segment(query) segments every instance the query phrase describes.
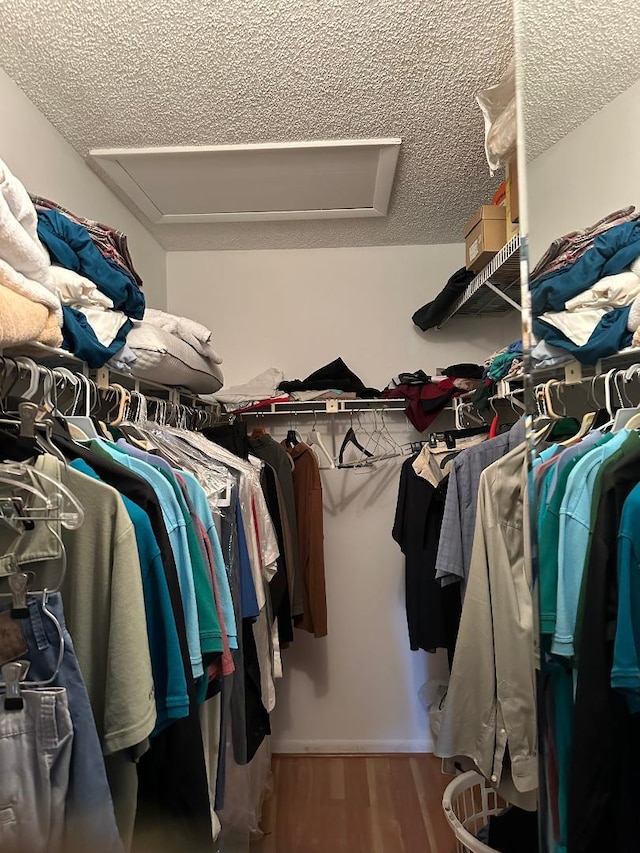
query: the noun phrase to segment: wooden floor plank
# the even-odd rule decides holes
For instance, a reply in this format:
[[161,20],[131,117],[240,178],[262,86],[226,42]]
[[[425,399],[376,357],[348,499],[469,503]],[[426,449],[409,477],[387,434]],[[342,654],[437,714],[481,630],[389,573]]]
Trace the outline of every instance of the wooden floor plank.
[[456,845],[441,808],[442,793],[450,778],[441,775],[439,760],[427,755],[406,755],[302,756],[273,756],[274,780],[273,795],[264,808],[262,826],[265,833],[263,839],[252,846],[252,853],[387,853],[453,853]]

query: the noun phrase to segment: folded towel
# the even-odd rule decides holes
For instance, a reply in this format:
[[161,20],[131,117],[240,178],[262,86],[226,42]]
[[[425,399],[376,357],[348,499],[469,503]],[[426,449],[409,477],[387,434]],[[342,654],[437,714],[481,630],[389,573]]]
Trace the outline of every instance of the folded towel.
[[49,255],[37,236],[37,214],[26,190],[22,184],[10,171],[4,162],[0,159],[0,259],[20,277],[13,276],[14,282],[12,289],[28,298],[45,305],[57,313],[60,326],[62,322],[61,307],[51,275],[51,267]]
[[15,347],[31,341],[37,341],[55,347],[59,346],[62,341],[61,331],[53,312],[44,305],[33,301],[7,287],[0,284],[0,346],[4,348]]
[[94,282],[72,270],[56,265],[52,265],[51,270],[52,277],[62,303],[73,307],[88,306],[94,306],[109,309],[113,308],[113,300],[99,290]]

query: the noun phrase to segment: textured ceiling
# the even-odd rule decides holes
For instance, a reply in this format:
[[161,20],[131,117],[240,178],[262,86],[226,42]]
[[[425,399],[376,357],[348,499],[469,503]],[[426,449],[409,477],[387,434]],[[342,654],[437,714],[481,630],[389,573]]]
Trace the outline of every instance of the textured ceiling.
[[514,0],[517,34],[517,53],[523,69],[525,90],[524,107],[527,157],[533,159],[590,117],[640,78],[640,2],[631,0]]
[[490,179],[483,149],[483,121],[473,93],[498,79],[512,52],[511,0],[171,0],[0,0],[0,63],[82,156],[95,147],[219,144],[334,138],[402,137],[403,143],[389,215],[386,219],[154,226],[133,210],[167,249],[219,249],[443,243],[460,241],[465,221],[491,194],[500,178]]

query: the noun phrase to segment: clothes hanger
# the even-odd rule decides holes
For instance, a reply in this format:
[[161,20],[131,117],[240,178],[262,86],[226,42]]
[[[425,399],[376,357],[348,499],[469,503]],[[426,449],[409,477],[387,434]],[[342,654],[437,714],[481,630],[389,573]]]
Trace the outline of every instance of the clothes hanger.
[[[616,386],[622,407],[616,412],[612,427],[612,432],[616,433],[624,429],[633,428],[628,426],[634,416],[640,413],[640,406],[636,405],[624,406],[623,396],[627,402],[631,402],[626,390],[627,383],[640,373],[640,365],[632,365],[626,372],[620,371],[616,376]],[[617,379],[621,377],[623,385],[621,391]]]
[[[357,439],[353,426],[353,411],[350,414],[350,425],[343,439],[338,455],[338,461],[336,467],[339,468],[355,467],[366,464],[362,457],[370,458],[373,454],[364,447]],[[349,445],[354,446],[362,455],[359,460],[351,463],[344,463],[344,454]]]
[[319,459],[319,467],[322,469],[334,470],[336,466],[333,457],[329,453],[324,443],[322,436],[317,429],[317,415],[314,411],[314,420],[313,425],[307,436],[307,444],[317,451],[318,457],[322,456],[327,464],[322,466]]

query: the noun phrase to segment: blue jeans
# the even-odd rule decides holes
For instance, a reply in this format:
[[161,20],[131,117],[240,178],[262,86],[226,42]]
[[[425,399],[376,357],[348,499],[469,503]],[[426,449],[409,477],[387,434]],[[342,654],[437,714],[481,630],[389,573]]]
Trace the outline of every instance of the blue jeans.
[[[61,595],[58,593],[49,597],[48,608],[61,624],[64,640],[64,654],[62,662],[52,686],[66,688],[70,713],[74,731],[65,814],[65,835],[69,849],[94,853],[122,853],[122,844],[117,829],[111,795],[107,780],[103,756],[87,691],[74,650],[72,640],[65,626]],[[59,651],[59,637],[53,622],[43,613],[41,598],[29,599],[29,618],[20,621],[24,638],[29,650],[25,657],[31,664],[26,680],[45,680],[51,677],[56,667]],[[10,604],[0,606],[0,611],[8,608]]]
[[65,823],[65,811],[73,737],[73,729],[68,707],[66,691],[61,687],[45,690],[25,690],[22,694],[24,705],[22,710],[7,710],[0,698],[0,822],[0,849],[12,852],[45,853],[61,849]]

